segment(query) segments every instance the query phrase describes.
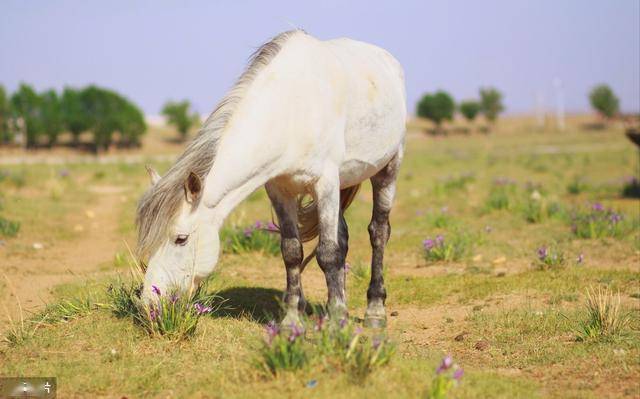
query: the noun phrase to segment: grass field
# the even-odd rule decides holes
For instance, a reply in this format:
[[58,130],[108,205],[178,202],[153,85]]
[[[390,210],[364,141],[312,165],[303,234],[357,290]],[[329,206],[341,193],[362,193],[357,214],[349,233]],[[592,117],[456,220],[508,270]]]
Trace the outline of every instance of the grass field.
[[[565,398],[640,397],[640,200],[621,195],[630,178],[639,175],[638,150],[624,136],[620,127],[589,131],[581,127],[587,118],[573,118],[566,132],[538,132],[528,118],[513,118],[502,121],[497,132],[430,136],[421,132],[417,123],[411,126],[391,220],[392,234],[385,256],[388,334],[397,349],[389,364],[377,368],[362,382],[354,382],[344,368],[313,362],[299,370],[272,375],[255,366],[270,316],[277,316],[285,280],[282,259],[266,250],[225,251],[208,287],[224,301],[222,307],[202,317],[192,338],[178,342],[150,335],[128,318],[117,318],[109,308],[108,285],[129,277],[127,243],[136,242],[133,221],[135,203],[149,182],[141,160],[103,163],[89,162],[0,166],[0,218],[21,224],[18,233],[0,230],[0,300],[10,318],[2,329],[6,340],[0,346],[0,376],[58,376],[60,397],[411,397],[427,397],[441,359],[449,353],[465,374],[448,398]],[[367,229],[372,205],[370,185],[365,184],[347,214],[350,233],[348,284],[349,311],[356,325],[364,315],[370,251]],[[587,336],[583,327],[590,320],[586,292],[603,286],[620,295],[620,328],[611,334]],[[226,222],[229,229],[270,220],[270,207],[264,190],[257,191],[241,204]],[[314,262],[303,274],[304,291],[310,303],[320,305],[327,298],[324,277]],[[152,153],[144,153],[161,173],[169,167],[168,161],[153,162]]]

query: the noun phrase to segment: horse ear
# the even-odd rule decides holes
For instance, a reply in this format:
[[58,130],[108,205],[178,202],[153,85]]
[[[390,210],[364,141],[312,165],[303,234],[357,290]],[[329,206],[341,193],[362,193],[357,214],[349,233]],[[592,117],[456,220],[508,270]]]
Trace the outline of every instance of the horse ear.
[[202,182],[200,178],[195,173],[191,172],[190,173],[185,183],[185,195],[187,202],[192,204],[196,203],[200,196],[202,192]]
[[160,176],[150,165],[146,164],[145,167],[149,175],[151,181],[151,185],[155,185],[160,179]]

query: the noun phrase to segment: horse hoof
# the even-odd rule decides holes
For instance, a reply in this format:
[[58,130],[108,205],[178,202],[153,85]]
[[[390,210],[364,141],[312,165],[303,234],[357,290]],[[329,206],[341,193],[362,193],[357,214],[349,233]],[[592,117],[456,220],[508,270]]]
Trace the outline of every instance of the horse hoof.
[[377,329],[385,328],[387,323],[386,318],[387,317],[369,317],[365,316],[364,325],[366,328],[370,328]]

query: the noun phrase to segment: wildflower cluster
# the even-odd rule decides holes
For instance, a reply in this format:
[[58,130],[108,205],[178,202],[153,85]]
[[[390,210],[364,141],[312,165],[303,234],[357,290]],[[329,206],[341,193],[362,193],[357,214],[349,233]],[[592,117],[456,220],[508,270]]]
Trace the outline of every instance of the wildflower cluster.
[[464,372],[457,364],[454,364],[452,357],[447,354],[442,360],[435,372],[435,375],[430,386],[427,397],[430,399],[442,399],[446,398],[449,391],[460,383]]
[[[537,258],[537,264],[540,269],[548,269],[560,267],[566,264],[564,253],[558,249],[553,247],[542,246],[538,248],[536,252]],[[579,261],[582,262],[582,259]]]
[[352,381],[360,383],[377,368],[388,363],[396,348],[385,339],[380,337],[370,338],[364,335],[361,327],[356,327],[345,318],[337,321],[331,321],[325,315],[320,315],[314,320],[305,320],[306,332],[302,325],[293,324],[282,330],[273,321],[266,326],[266,337],[260,353],[258,364],[261,368],[274,375],[282,371],[300,369],[312,362],[320,364],[330,370],[343,369],[347,372]]
[[194,334],[200,317],[214,311],[213,303],[216,295],[205,294],[205,286],[200,286],[191,295],[187,294],[181,295],[176,292],[163,293],[157,286],[152,286],[151,290],[155,295],[154,299],[149,305],[140,300],[141,287],[137,285],[126,286],[122,284],[116,287],[112,285],[107,289],[111,302],[110,306],[115,315],[119,317],[131,317],[135,322],[143,327],[152,336],[163,336],[169,339],[179,341]]
[[468,251],[469,241],[466,236],[458,234],[447,240],[443,235],[437,235],[434,239],[428,238],[423,241],[423,247],[426,260],[431,261],[455,261],[461,259]]
[[624,222],[624,216],[610,209],[606,209],[601,203],[594,203],[588,212],[579,212],[574,215],[573,219],[572,230],[575,235],[580,238],[592,238],[615,237],[620,237],[627,231],[627,227]]
[[242,228],[236,227],[223,229],[221,233],[221,238],[225,244],[225,249],[233,253],[242,253],[260,251],[272,255],[277,255],[280,251],[280,239],[278,227],[272,222],[256,221],[253,225]]

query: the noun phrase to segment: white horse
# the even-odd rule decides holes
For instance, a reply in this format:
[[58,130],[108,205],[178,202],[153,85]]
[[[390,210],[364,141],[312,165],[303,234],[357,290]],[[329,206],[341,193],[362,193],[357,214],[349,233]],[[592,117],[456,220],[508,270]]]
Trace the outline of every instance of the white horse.
[[[343,213],[364,180],[370,179],[373,187],[373,213],[369,229],[372,248],[371,279],[367,293],[368,305],[365,316],[365,326],[384,326],[386,322],[384,303],[386,296],[382,274],[383,251],[390,234],[389,216],[395,192],[395,183],[403,152],[406,115],[406,100],[403,71],[397,60],[384,50],[372,45],[348,39],[321,41],[300,30],[280,34],[257,50],[247,69],[206,121],[197,136],[163,178],[150,169],[152,185],[139,202],[137,213],[139,256],[149,258],[142,295],[145,300],[152,301],[152,285],[164,292],[171,289],[190,290],[213,271],[219,256],[219,230],[226,216],[247,196],[264,184],[277,216],[281,237],[281,248],[287,275],[285,324],[299,321],[299,313],[305,306],[300,276],[304,264],[302,243],[319,235],[316,258],[326,277],[329,314],[346,315],[345,266],[348,234]],[[313,201],[303,207],[300,198],[309,194]]]

